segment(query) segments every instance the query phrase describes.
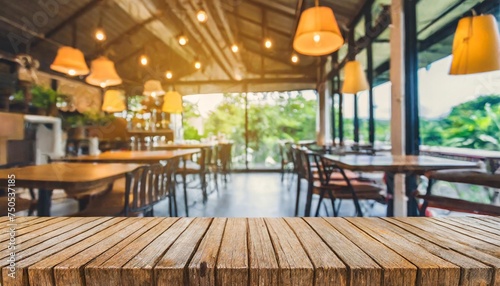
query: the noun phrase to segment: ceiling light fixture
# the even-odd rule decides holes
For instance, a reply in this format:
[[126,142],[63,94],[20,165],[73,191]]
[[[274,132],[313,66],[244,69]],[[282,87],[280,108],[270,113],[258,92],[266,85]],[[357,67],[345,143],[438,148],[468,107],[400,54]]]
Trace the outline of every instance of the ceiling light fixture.
[[172,71],[168,70],[167,70],[165,74],[166,78],[168,79],[172,79],[173,75]]
[[266,39],[264,43],[264,46],[268,49],[270,49],[272,46],[272,41],[270,39]]
[[196,17],[199,22],[202,23],[206,23],[208,19],[207,13],[203,9],[199,9],[196,13]]
[[94,35],[97,40],[102,42],[102,41],[106,40],[107,37],[106,36],[104,29],[102,27],[98,27],[95,31],[95,34]]
[[239,50],[239,48],[237,44],[233,44],[231,47],[231,49],[233,53],[237,53]]
[[346,63],[345,68],[345,72],[344,81],[342,89],[342,93],[351,94],[356,94],[361,91],[369,89],[369,85],[367,80],[366,75],[360,62],[354,60]]
[[186,36],[183,34],[182,34],[178,36],[178,42],[181,46],[185,46],[188,42],[188,40],[187,36]]
[[122,83],[122,80],[117,73],[115,67],[114,63],[106,57],[102,56],[91,62],[91,72],[89,76],[84,80],[88,83],[92,85],[99,86],[103,88],[110,86],[118,85]]
[[58,49],[56,57],[50,67],[52,70],[70,75],[71,76],[87,75],[90,71],[85,61],[83,53],[78,49],[67,46],[63,46]]
[[139,60],[141,65],[145,66],[147,65],[149,61],[147,56],[143,54],[144,55],[141,55]]
[[319,56],[331,54],[339,49],[344,43],[344,41],[333,12],[331,8],[324,6],[319,6],[319,0],[316,0],[314,7],[309,8],[302,12],[293,42],[293,46],[294,50],[301,54],[312,56]]
[[450,71],[450,75],[457,75],[472,74],[500,70],[500,39],[498,25],[493,15],[475,15],[460,19],[455,34],[452,49],[452,61]]
[[194,64],[194,67],[199,70],[200,68],[201,70],[202,65],[200,61],[198,60],[196,60]]

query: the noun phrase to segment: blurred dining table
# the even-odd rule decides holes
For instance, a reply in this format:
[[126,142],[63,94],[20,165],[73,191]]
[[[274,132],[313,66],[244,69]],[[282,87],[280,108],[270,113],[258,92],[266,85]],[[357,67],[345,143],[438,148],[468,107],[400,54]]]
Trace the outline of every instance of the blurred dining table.
[[167,161],[174,158],[180,158],[184,159],[188,158],[192,155],[199,153],[201,150],[198,148],[189,148],[191,149],[175,150],[166,151],[168,150],[146,151],[110,151],[102,153],[98,155],[86,155],[63,158],[62,161],[73,162],[91,162],[124,163],[146,163],[148,164],[157,163],[161,161]]
[[218,143],[216,142],[209,142],[207,143],[162,143],[154,144],[151,148],[156,151],[161,150],[181,150],[197,148],[196,149],[208,148],[213,147],[218,145]]
[[[324,157],[332,162],[338,167],[343,170],[367,172],[386,172],[386,174],[412,174],[419,175],[425,173],[426,171],[452,169],[472,169],[479,168],[478,163],[451,159],[440,158],[422,155],[405,155],[401,156],[385,155],[377,155],[373,156],[367,155],[348,155],[344,156],[334,155],[324,155]],[[390,183],[386,175],[386,181],[388,192],[393,192],[392,198],[388,200],[387,216],[394,216],[394,206],[404,204],[406,199],[401,190],[394,190],[394,184]],[[415,189],[406,186],[406,196],[408,200],[408,206],[407,211],[410,216],[418,216],[418,208],[416,200],[411,194]],[[358,213],[361,209],[359,203],[355,202],[355,206]],[[308,206],[312,198],[312,194],[310,199],[308,196]],[[307,209],[305,214],[309,213]]]
[[35,165],[17,168],[4,169],[0,170],[0,184],[3,186],[12,186],[12,188],[38,188],[38,216],[50,216],[52,193],[53,189],[63,189],[69,195],[81,195],[90,191],[113,183],[116,179],[123,178],[126,173],[133,171],[139,167],[139,164],[97,164],[79,163],[53,162],[53,163],[41,165]]

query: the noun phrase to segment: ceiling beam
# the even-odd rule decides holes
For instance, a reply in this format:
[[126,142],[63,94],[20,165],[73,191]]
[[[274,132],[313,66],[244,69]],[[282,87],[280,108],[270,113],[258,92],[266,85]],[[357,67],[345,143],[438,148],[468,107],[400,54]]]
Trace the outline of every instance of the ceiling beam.
[[[76,11],[57,25],[53,28],[44,34],[44,38],[49,38],[53,36],[65,27],[72,23],[85,14],[90,11],[102,2],[104,1],[102,0],[92,0],[81,8]],[[36,40],[32,42],[32,47],[34,47],[40,43],[40,40]]]
[[259,7],[263,9],[277,13],[287,17],[294,18],[295,16],[295,9],[290,7],[283,4],[281,4],[276,1],[271,1],[265,0],[267,1],[257,0],[249,0],[248,3]]
[[[225,12],[235,17],[239,20],[242,20],[258,26],[261,27],[262,25],[262,23],[260,22],[244,16],[244,15],[231,11],[226,8],[224,8]],[[267,27],[267,30],[280,35],[288,38],[289,36],[290,38],[291,34],[275,28],[271,27]]]
[[357,24],[361,19],[367,12],[367,11],[371,11],[373,3],[376,1],[372,0],[367,0],[349,24],[349,26],[348,24],[349,29],[354,29]]
[[175,81],[171,84],[178,85],[199,85],[208,84],[212,85],[235,84],[261,84],[284,83],[316,83],[316,78],[300,77],[292,77],[288,78],[268,78],[244,79],[240,81],[234,80],[221,80],[199,81]]

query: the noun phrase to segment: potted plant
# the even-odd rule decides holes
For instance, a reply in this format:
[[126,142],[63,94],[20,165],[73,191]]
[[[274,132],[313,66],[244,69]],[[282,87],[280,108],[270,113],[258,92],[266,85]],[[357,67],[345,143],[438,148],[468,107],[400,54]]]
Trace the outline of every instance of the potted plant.
[[57,116],[57,109],[56,105],[58,94],[55,90],[39,85],[34,85],[31,90],[32,95],[31,106],[35,109],[37,114],[42,115],[50,115]]

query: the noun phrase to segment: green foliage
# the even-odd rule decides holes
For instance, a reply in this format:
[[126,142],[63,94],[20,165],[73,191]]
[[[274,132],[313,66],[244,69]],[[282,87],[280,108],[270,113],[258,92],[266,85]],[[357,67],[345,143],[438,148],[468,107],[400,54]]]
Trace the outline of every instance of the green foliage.
[[32,96],[32,100],[31,102],[34,107],[45,109],[49,108],[51,104],[55,104],[59,95],[56,91],[50,88],[39,85],[34,85],[31,90]]

